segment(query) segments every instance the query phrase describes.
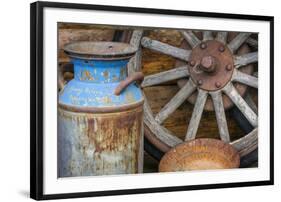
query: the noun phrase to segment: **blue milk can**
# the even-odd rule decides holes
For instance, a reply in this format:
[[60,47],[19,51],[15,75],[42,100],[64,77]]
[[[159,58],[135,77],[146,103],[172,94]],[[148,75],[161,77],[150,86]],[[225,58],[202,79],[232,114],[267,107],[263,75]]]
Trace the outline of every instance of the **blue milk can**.
[[143,80],[143,75],[139,72],[128,77],[127,72],[127,64],[136,51],[133,47],[128,44],[113,42],[75,42],[65,46],[64,51],[70,57],[74,67],[74,78],[65,85],[61,90],[59,94],[58,115],[58,177],[84,176],[99,175],[117,174],[138,173],[142,172],[143,162],[143,104],[144,100],[141,91],[134,82],[137,80]]

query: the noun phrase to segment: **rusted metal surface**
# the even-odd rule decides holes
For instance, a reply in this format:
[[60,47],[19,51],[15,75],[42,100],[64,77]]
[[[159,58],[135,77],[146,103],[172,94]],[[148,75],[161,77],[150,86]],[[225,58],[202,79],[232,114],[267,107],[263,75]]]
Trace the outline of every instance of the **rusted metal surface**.
[[[58,177],[88,176],[93,175],[125,174],[142,172],[143,162],[143,97],[141,91],[134,82],[143,75],[140,73],[128,78],[126,66],[130,58],[135,54],[136,49],[128,44],[112,42],[76,42],[66,46],[65,51],[71,58],[74,65],[74,78],[65,85],[59,93],[58,124]],[[119,93],[113,93],[117,89]]]
[[189,171],[187,170],[200,170],[223,169],[238,168],[240,164],[240,157],[238,152],[229,144],[224,143],[223,141],[213,139],[203,138],[182,143],[173,148],[166,153],[161,160],[159,166],[159,171],[162,172]]
[[[233,59],[232,54],[229,49],[225,47],[222,53],[219,48],[225,45],[215,40],[204,41],[205,48],[202,48],[202,44],[199,45],[192,49],[191,59],[194,63],[194,66],[190,65],[189,68],[190,75],[194,82],[202,81],[198,88],[208,91],[215,91],[221,88],[227,84],[230,80],[233,72]],[[228,65],[232,67],[229,71],[226,69]]]
[[58,173],[59,177],[65,177],[99,175],[138,173],[142,172],[142,152],[143,148],[142,141],[143,136],[142,131],[142,124],[143,110],[141,105],[121,112],[109,113],[80,113],[68,111],[60,108],[58,110],[58,117],[59,121],[58,130],[58,142],[59,146],[58,159]]
[[114,29],[107,27],[108,28],[101,26],[95,26],[87,24],[80,25],[76,24],[67,24],[66,26],[62,25],[61,27],[62,23],[58,23],[58,57],[59,62],[68,62],[70,61],[68,56],[64,53],[63,48],[65,45],[71,42],[80,41],[112,41],[115,32]]
[[136,48],[128,44],[119,42],[96,42],[84,41],[82,42],[76,42],[68,44],[64,47],[64,49],[65,53],[69,55],[71,57],[90,60],[90,59],[109,60],[115,60],[116,58],[121,59],[131,58],[135,53],[136,52]]
[[91,113],[105,113],[118,112],[130,109],[136,107],[142,106],[144,102],[144,100],[142,100],[140,101],[135,103],[123,105],[121,106],[117,106],[101,107],[97,107],[89,106],[83,107],[66,105],[61,103],[59,103],[59,107],[65,110],[68,110],[74,112]]
[[200,67],[203,71],[211,73],[216,71],[217,61],[216,63],[216,58],[215,58],[211,56],[206,56],[201,59]]
[[[221,35],[223,35],[223,40],[217,38],[215,39],[223,43],[223,41],[229,42],[230,41],[234,39],[237,35],[237,33],[233,32],[228,32],[227,36],[225,36],[225,33],[217,32]],[[254,68],[253,64],[249,64],[247,65],[239,68],[240,71],[246,74],[252,75]],[[247,86],[239,83],[234,83],[234,85],[237,90],[241,96],[244,96],[247,90]],[[223,101],[223,105],[225,109],[229,109],[233,106],[233,102],[225,95],[222,95]],[[250,52],[250,48],[247,44],[243,44],[237,51],[237,55],[242,55],[247,53]],[[211,111],[215,110],[214,109],[214,108],[211,98],[208,98],[204,107],[204,110]],[[196,91],[195,93],[188,97],[188,101],[193,104],[195,103],[197,95]],[[187,81],[187,79],[179,79],[177,83],[179,87],[182,87]],[[192,48],[186,42],[185,40],[181,45],[182,48],[188,49]],[[176,66],[181,66],[186,63],[184,63],[179,60],[176,62]],[[200,38],[200,33],[195,33],[198,38]],[[231,57],[235,58],[234,56]],[[227,66],[226,69],[228,68]]]
[[121,92],[129,85],[133,82],[138,81],[142,81],[144,77],[143,73],[141,72],[138,72],[134,73],[129,76],[124,80],[120,82],[118,86],[116,88],[114,94],[116,95],[120,95]]
[[[208,31],[202,34],[190,31],[182,32],[184,37],[189,44],[185,43],[184,49],[180,48],[175,48],[178,50],[186,50],[191,52],[190,58],[187,60],[189,63],[188,75],[177,75],[179,69],[187,63],[181,61],[175,69],[145,77],[144,81],[152,81],[147,83],[143,82],[142,87],[150,86],[160,84],[172,80],[169,78],[178,78],[191,77],[191,79],[181,79],[177,81],[181,88],[175,96],[163,106],[155,117],[145,102],[144,116],[145,128],[145,135],[157,148],[166,153],[168,147],[172,147],[183,141],[172,137],[173,133],[161,125],[183,102],[186,99],[195,104],[192,116],[189,122],[186,140],[195,138],[203,109],[211,110],[215,109],[218,126],[221,139],[226,142],[230,142],[229,132],[224,110],[230,107],[234,104],[240,106],[240,110],[244,109],[246,105],[232,97],[224,90],[226,86],[234,81],[241,82],[233,84],[237,92],[236,97],[241,97],[246,91],[248,86],[257,87],[257,79],[247,75],[253,74],[253,66],[250,64],[257,60],[256,54],[247,54],[250,50],[247,44],[243,43],[247,38],[242,35],[237,33],[221,32],[217,32],[217,38],[213,39],[214,37]],[[245,145],[238,149],[242,156],[246,155],[253,149],[257,148],[257,135],[246,134],[245,138],[241,138],[236,141],[235,145]],[[159,41],[153,40],[154,46],[144,46],[160,52],[181,59],[183,59],[164,51],[165,45]],[[235,81],[233,78],[233,72],[238,70],[236,69],[237,58],[242,61],[239,67],[239,71],[243,72],[243,79],[240,75]],[[249,120],[253,120],[253,126],[257,126],[254,114],[247,112]],[[193,78],[201,74],[201,79]],[[168,79],[161,77],[169,74]],[[211,83],[204,87],[206,81]],[[191,87],[190,82],[194,84],[193,90]],[[228,46],[231,41],[231,51]],[[212,95],[207,99],[208,93]],[[196,71],[191,68],[197,67]],[[234,64],[234,58],[236,63]]]

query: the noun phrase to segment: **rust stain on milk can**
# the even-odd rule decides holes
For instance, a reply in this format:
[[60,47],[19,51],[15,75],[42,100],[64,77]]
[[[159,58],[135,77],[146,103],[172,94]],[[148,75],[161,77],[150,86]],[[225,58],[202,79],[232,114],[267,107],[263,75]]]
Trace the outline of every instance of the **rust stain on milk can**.
[[142,155],[143,145],[141,144],[143,136],[142,135],[142,121],[143,114],[142,105],[138,106],[138,107],[119,112],[107,113],[99,113],[95,114],[91,113],[75,113],[59,108],[59,120],[61,124],[59,126],[59,140],[60,148],[65,152],[59,152],[59,177],[76,176],[103,175],[114,174],[138,173],[142,172],[142,159]]
[[59,94],[58,121],[58,177],[86,176],[97,175],[122,174],[142,173],[143,157],[143,133],[142,124],[143,113],[142,108],[144,100],[140,88],[135,84],[135,80],[142,79],[141,73],[136,73],[128,77],[126,67],[129,60],[134,55],[137,50],[128,44],[113,42],[77,42],[66,45],[65,52],[72,58],[72,62],[74,66],[74,78],[64,86]]

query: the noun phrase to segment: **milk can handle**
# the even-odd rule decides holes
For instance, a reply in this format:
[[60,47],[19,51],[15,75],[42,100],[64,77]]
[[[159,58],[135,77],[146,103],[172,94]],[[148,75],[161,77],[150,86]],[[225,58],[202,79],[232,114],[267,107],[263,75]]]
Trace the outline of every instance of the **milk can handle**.
[[66,83],[65,79],[64,81],[63,72],[60,70],[58,70],[58,87],[60,90],[64,88],[64,86]]
[[138,72],[134,73],[126,78],[125,80],[121,81],[119,85],[115,88],[114,94],[116,95],[120,95],[121,92],[129,85],[133,82],[136,81],[142,81],[144,77],[143,73],[141,72]]
[[62,90],[67,82],[64,78],[64,73],[67,72],[73,72],[73,64],[71,63],[67,63],[63,65],[58,68],[58,86],[59,90]]

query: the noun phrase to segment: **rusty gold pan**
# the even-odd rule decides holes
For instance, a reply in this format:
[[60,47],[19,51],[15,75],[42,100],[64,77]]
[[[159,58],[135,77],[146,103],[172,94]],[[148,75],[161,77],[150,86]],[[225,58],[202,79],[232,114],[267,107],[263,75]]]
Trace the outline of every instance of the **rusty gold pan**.
[[201,138],[182,143],[173,148],[166,153],[161,160],[159,166],[159,172],[172,172],[177,171],[200,170],[226,169],[234,168],[238,168],[240,164],[240,158],[239,154],[231,145],[219,140],[206,138]]

